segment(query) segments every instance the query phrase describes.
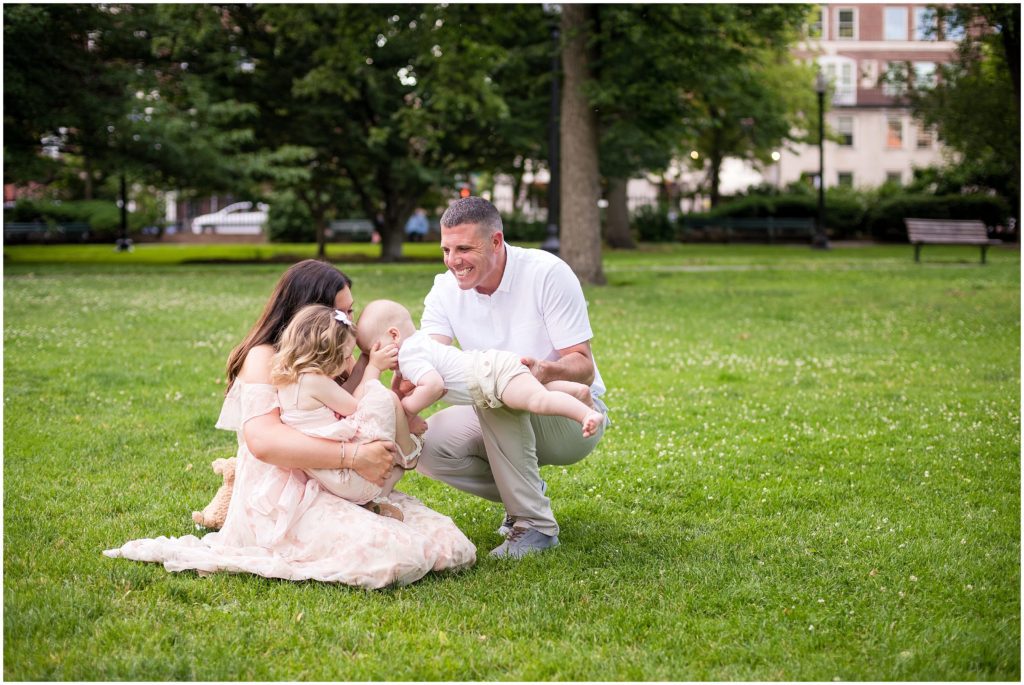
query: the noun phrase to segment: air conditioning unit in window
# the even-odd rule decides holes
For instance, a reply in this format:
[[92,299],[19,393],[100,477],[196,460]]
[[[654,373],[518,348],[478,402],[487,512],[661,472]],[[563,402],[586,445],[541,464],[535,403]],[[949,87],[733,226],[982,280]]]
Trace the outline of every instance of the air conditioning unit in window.
[[879,69],[878,60],[869,59],[860,61],[860,88],[878,88]]

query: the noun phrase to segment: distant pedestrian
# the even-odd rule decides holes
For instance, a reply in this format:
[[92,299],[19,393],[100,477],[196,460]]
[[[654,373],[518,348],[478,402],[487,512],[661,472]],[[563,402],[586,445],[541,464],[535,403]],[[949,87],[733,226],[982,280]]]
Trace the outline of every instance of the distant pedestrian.
[[428,229],[428,223],[425,210],[421,208],[417,208],[412,216],[410,217],[405,226],[405,230],[407,238],[410,242],[423,242]]

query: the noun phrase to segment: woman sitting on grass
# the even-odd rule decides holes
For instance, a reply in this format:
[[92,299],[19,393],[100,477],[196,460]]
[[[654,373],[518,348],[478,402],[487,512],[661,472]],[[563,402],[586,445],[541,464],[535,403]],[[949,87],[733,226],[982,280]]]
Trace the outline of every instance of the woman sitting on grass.
[[[227,367],[228,391],[217,426],[237,433],[238,446],[234,490],[222,530],[205,535],[137,540],[103,553],[108,556],[163,563],[167,571],[244,572],[291,580],[321,580],[369,588],[414,582],[428,572],[467,567],[475,562],[475,548],[450,519],[431,510],[414,498],[394,490],[389,499],[402,509],[404,521],[378,515],[323,488],[305,469],[352,469],[368,482],[383,486],[394,469],[395,447],[391,441],[341,442],[306,435],[283,423],[277,391],[271,383],[272,364],[282,333],[295,314],[305,305],[321,304],[351,315],[353,303],[349,278],[331,266],[313,259],[293,265],[280,279],[262,315],[241,344],[230,354]],[[358,386],[371,355],[361,355],[342,386],[350,390]]]

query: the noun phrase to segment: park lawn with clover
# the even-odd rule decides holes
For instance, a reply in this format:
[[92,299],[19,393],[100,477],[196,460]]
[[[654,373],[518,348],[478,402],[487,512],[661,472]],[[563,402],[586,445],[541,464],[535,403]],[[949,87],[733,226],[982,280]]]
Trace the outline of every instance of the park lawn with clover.
[[[994,249],[981,267],[976,248],[927,248],[917,265],[908,246],[846,248],[820,252],[797,246],[676,245],[605,253],[606,286],[585,288],[613,424],[597,451],[576,466],[543,469],[561,528],[561,547],[514,564],[489,560],[503,509],[412,473],[398,486],[454,519],[479,548],[475,568],[373,593],[315,582],[293,583],[241,575],[171,574],[158,565],[105,558],[100,552],[135,538],[196,533],[189,513],[207,503],[219,484],[208,463],[234,453],[234,435],[213,428],[224,395],[223,360],[261,310],[283,264],[59,263],[63,248],[30,260],[5,247],[4,304],[4,677],[9,680],[1020,680],[1020,258],[1016,249]],[[382,296],[402,301],[418,315],[440,262],[393,265],[346,262],[341,250],[336,258],[355,283],[357,305]]]

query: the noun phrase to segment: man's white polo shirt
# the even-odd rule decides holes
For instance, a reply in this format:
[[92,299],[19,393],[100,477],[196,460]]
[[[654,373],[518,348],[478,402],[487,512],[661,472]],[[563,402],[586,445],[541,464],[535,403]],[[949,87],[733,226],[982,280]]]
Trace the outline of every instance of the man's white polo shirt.
[[[433,287],[426,297],[420,330],[430,335],[440,335],[457,340],[463,350],[500,349],[543,360],[559,359],[557,351],[592,339],[593,335],[581,286],[569,266],[559,258],[542,250],[521,248],[505,243],[507,258],[501,283],[492,295],[482,295],[474,289],[462,290],[450,270],[436,276]],[[590,389],[595,396],[603,394],[605,388],[595,361],[595,379]]]

